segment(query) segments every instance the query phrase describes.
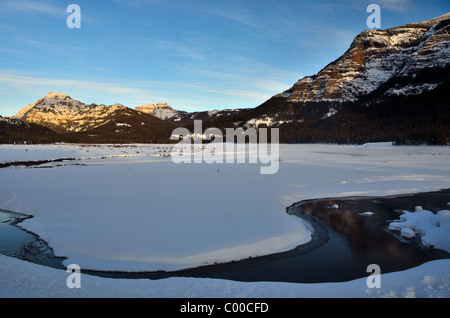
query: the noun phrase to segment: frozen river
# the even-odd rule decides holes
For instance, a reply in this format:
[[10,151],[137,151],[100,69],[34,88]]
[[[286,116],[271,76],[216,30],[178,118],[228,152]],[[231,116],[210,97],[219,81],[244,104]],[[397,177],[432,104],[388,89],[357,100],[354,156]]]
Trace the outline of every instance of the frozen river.
[[[443,210],[450,201],[450,190],[414,194],[384,198],[344,198],[309,200],[295,204],[288,208],[288,213],[294,214],[308,222],[312,227],[313,236],[311,241],[290,251],[249,259],[171,272],[166,271],[134,273],[91,271],[86,273],[103,277],[136,279],[140,278],[159,279],[171,277],[195,277],[227,279],[246,282],[269,281],[305,283],[343,282],[367,276],[366,268],[370,264],[377,264],[386,273],[405,270],[436,259],[450,258],[450,254],[444,251],[425,247],[421,244],[420,239],[402,239],[396,232],[388,230],[388,223],[398,217],[400,207],[412,209],[420,204],[425,208],[436,211]],[[63,270],[63,258],[54,256],[50,247],[36,235],[20,228],[16,224],[26,217],[0,210],[0,254]],[[363,214],[359,211],[371,211]]]

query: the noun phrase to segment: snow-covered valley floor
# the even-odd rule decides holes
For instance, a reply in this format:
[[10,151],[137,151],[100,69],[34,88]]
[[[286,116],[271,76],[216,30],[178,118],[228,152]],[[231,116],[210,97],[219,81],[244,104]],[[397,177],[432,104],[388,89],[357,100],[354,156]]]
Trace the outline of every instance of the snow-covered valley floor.
[[[0,209],[34,215],[19,225],[37,234],[52,247],[56,255],[68,257],[65,264],[77,264],[83,269],[126,271],[174,270],[286,251],[311,240],[310,227],[298,217],[286,214],[286,207],[304,199],[352,196],[381,196],[431,191],[450,188],[450,147],[393,147],[385,144],[356,146],[320,145],[280,145],[280,159],[278,173],[262,176],[259,163],[223,164],[192,163],[176,164],[166,154],[171,153],[168,145],[91,146],[59,145],[0,145],[0,163],[33,160],[51,160],[61,158],[75,158],[79,160],[46,163],[37,167],[11,166],[0,169]],[[343,283],[300,284],[259,282],[245,283],[217,279],[175,278],[156,280],[110,279],[83,275],[80,289],[69,289],[65,284],[69,274],[64,271],[48,268],[0,255],[0,296],[5,297],[450,297],[450,260],[433,261],[402,272],[381,274],[381,288],[368,289],[365,278]],[[448,236],[442,234],[437,237],[443,242],[438,246],[448,246]]]

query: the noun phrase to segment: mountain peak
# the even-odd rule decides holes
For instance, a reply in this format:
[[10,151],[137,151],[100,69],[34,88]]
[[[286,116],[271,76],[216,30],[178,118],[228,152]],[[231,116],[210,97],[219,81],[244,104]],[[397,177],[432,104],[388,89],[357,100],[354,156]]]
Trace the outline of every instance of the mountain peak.
[[80,131],[90,129],[105,122],[105,118],[112,116],[116,112],[127,108],[120,104],[114,104],[110,106],[93,104],[87,105],[80,101],[73,99],[68,95],[63,93],[48,92],[48,94],[34,103],[27,106],[20,110],[13,118],[20,119],[24,121],[38,124],[52,129],[59,132]]
[[136,110],[139,111],[150,114],[151,113],[155,110],[160,109],[164,109],[173,110],[173,108],[166,103],[164,103],[158,102],[156,105],[152,103],[151,103],[144,105],[140,105],[135,107]]
[[155,104],[151,103],[144,105],[137,106],[136,105],[135,110],[148,114],[149,114],[164,120],[170,119],[179,118],[179,113],[178,111],[174,109],[166,103],[157,102],[155,106]]
[[425,68],[438,66],[443,67],[450,63],[450,23],[442,23],[450,20],[450,12],[436,18],[383,30],[376,29],[363,31],[355,38],[347,51],[339,58],[322,69],[318,74],[302,78],[288,90],[275,96],[284,97],[293,102],[344,101],[355,101],[361,96],[368,94],[390,79],[396,76],[413,74]]
[[66,94],[62,93],[50,92],[43,98],[66,98],[66,97],[70,98],[70,96]]

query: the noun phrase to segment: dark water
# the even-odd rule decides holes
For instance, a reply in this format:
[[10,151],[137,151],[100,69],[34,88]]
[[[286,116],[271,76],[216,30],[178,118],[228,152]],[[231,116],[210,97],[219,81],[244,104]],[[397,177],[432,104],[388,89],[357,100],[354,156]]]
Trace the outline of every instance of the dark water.
[[49,247],[47,243],[34,234],[23,229],[16,224],[30,217],[24,215],[0,210],[0,254],[51,267],[61,269],[66,269],[62,264],[63,258],[57,257],[53,254],[53,250]]
[[[182,271],[180,276],[187,275],[205,277],[224,278],[241,281],[275,281],[305,283],[332,282],[340,282],[368,276],[367,269],[368,264],[378,264],[383,273],[405,270],[435,259],[450,258],[450,254],[443,251],[422,247],[419,238],[413,241],[400,238],[396,232],[386,230],[389,222],[399,218],[403,210],[413,211],[417,205],[434,212],[448,208],[447,202],[450,202],[450,189],[436,192],[381,198],[347,198],[310,200],[297,203],[288,209],[288,213],[295,214],[307,220],[314,228],[313,238],[311,242],[292,251],[260,258]],[[374,212],[372,216],[360,215],[366,211]],[[340,207],[336,210],[331,208],[335,203]]]
[[[112,278],[139,278],[160,279],[170,277],[193,277],[216,278],[250,282],[255,281],[273,281],[303,283],[340,282],[369,276],[366,270],[369,264],[379,264],[382,273],[404,270],[424,263],[428,261],[450,257],[446,252],[421,246],[419,237],[413,240],[402,239],[394,232],[387,230],[388,224],[399,217],[402,210],[414,211],[415,206],[419,205],[428,210],[435,212],[448,208],[447,202],[450,202],[450,189],[441,191],[391,197],[375,198],[369,197],[309,200],[297,203],[288,208],[288,213],[295,214],[308,221],[314,229],[312,241],[291,251],[267,256],[173,272],[123,273],[112,272],[82,271],[83,273]],[[9,213],[0,213],[0,235],[0,253],[57,268],[62,268],[62,258],[55,258],[50,248],[36,236],[14,226],[13,218]],[[372,216],[360,215],[367,211],[374,212]],[[335,204],[339,205],[339,209],[330,208]]]

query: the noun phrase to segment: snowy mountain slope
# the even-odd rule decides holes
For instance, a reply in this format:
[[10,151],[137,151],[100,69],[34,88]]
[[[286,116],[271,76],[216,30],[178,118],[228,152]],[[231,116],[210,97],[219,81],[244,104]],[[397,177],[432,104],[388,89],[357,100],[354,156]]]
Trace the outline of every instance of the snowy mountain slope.
[[150,103],[145,105],[136,106],[135,110],[142,112],[153,115],[154,116],[164,120],[171,120],[175,121],[180,118],[180,111],[178,111],[174,109],[166,103],[160,103],[154,104]]
[[290,102],[349,101],[355,101],[361,96],[368,94],[390,79],[400,75],[411,75],[425,68],[437,66],[443,67],[450,63],[450,12],[437,18],[425,21],[383,30],[365,30],[357,36],[343,56],[328,65],[317,74],[300,79],[292,88],[276,96],[286,97]]

